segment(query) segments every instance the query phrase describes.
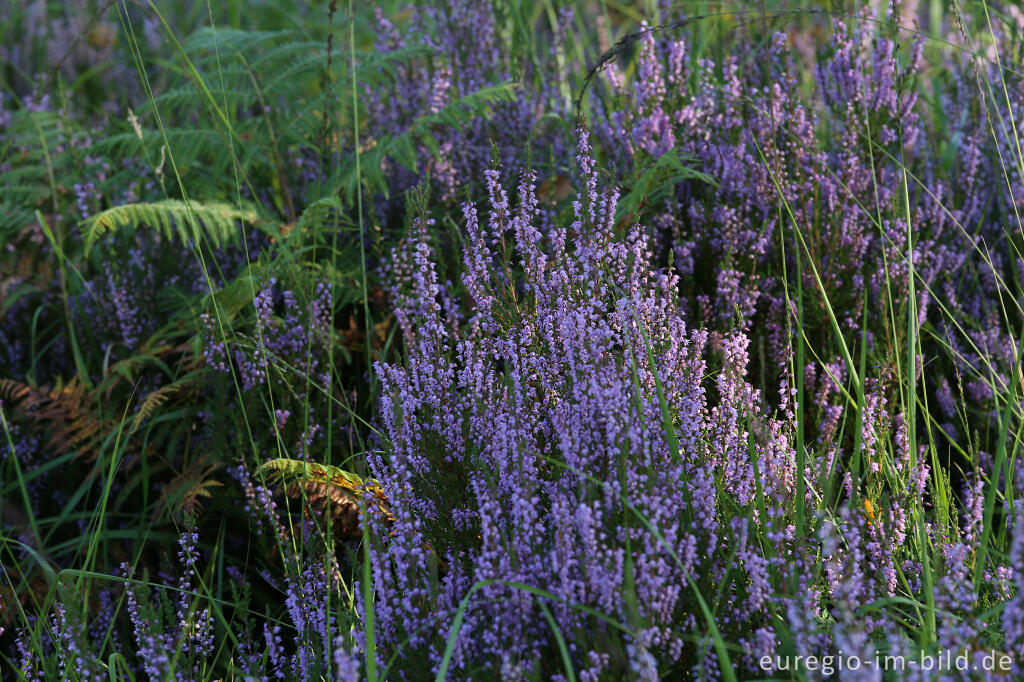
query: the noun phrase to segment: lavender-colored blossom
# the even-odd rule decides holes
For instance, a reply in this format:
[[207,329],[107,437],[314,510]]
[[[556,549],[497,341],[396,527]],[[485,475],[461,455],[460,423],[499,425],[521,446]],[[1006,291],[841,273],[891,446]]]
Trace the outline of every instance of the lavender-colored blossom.
[[[704,386],[706,334],[689,331],[671,301],[676,277],[651,267],[647,235],[637,226],[621,242],[612,230],[618,192],[600,190],[586,132],[580,131],[579,158],[583,186],[574,211],[575,246],[565,238],[566,227],[541,224],[533,174],[523,172],[514,205],[492,181],[489,225],[480,226],[474,206],[465,209],[470,239],[465,285],[473,294],[477,315],[466,329],[452,332],[441,321],[442,286],[437,280],[424,223],[400,257],[398,269],[406,278],[396,293],[399,320],[411,354],[407,366],[379,365],[386,386],[381,415],[391,446],[390,460],[371,459],[375,474],[384,486],[395,518],[383,544],[373,550],[379,643],[400,642],[438,662],[438,638],[468,586],[483,580],[510,580],[547,590],[563,599],[550,607],[562,631],[603,627],[567,605],[582,602],[609,614],[623,614],[625,590],[632,590],[648,626],[625,643],[631,671],[644,676],[678,663],[685,648],[674,628],[694,606],[685,577],[700,566],[709,571],[725,540],[712,510],[720,503],[709,470],[738,492],[741,505],[754,501],[756,472],[748,454],[751,444],[773,473],[759,481],[780,503],[792,495],[789,442],[761,410],[758,393],[745,383],[747,339],[738,333],[726,338],[715,406],[708,406]],[[496,584],[481,589],[481,601],[465,614],[452,666],[488,665],[498,672],[509,659],[535,660],[549,633],[530,594]],[[744,571],[752,582],[748,614],[764,608],[769,591],[765,562],[746,549]],[[498,271],[521,272],[521,280],[498,284],[484,274],[495,255],[489,250],[503,238],[512,240],[514,261]],[[437,468],[464,481],[460,497],[442,500],[434,491]],[[670,447],[660,415],[659,390],[678,420],[678,452]],[[659,538],[628,521],[624,500],[664,534]],[[476,543],[459,548],[434,532],[476,533]],[[444,580],[434,589],[425,579],[434,561],[447,565]],[[630,572],[621,543],[626,532],[634,536]],[[628,451],[634,463],[623,468],[621,459]],[[684,518],[702,519],[694,528],[682,523]],[[764,434],[747,431],[755,420]],[[366,521],[377,527],[381,521],[370,513]],[[692,488],[684,493],[676,487],[683,480]],[[778,440],[760,442],[774,432]]]

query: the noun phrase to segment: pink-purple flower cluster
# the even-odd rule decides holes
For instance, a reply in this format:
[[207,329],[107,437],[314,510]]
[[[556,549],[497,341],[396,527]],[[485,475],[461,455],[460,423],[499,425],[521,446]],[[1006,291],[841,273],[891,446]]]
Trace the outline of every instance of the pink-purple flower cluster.
[[[582,188],[570,224],[561,224],[538,206],[534,173],[524,171],[512,202],[491,175],[489,220],[482,225],[475,206],[466,204],[467,240],[464,281],[476,314],[452,331],[442,316],[441,295],[425,222],[402,255],[407,279],[398,286],[399,316],[410,356],[404,366],[382,364],[377,368],[385,383],[381,411],[389,451],[370,460],[388,495],[396,521],[373,547],[378,642],[402,658],[421,651],[435,668],[441,661],[447,629],[464,595],[477,584],[455,643],[452,670],[534,671],[553,642],[552,628],[575,638],[572,655],[589,677],[692,667],[698,651],[687,634],[702,621],[694,592],[733,576],[743,588],[730,618],[733,631],[764,617],[773,573],[784,569],[787,531],[777,510],[792,502],[794,451],[783,426],[763,410],[757,391],[746,382],[747,339],[740,331],[714,336],[688,327],[674,301],[678,277],[653,264],[647,233],[638,223],[619,231],[616,225],[617,190],[600,190],[587,132],[580,130],[579,159]],[[770,515],[734,527],[721,515],[730,505],[750,510],[760,494]],[[765,559],[747,523],[778,536],[779,556]],[[592,615],[587,608],[630,626],[624,633]],[[623,648],[624,657],[609,660],[605,638]],[[716,379],[708,384],[709,362],[715,364]]]

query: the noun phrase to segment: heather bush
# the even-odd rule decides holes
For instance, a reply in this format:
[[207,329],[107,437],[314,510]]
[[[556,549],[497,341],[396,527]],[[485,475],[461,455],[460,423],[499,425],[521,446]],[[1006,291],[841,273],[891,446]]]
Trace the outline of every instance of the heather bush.
[[[676,278],[653,266],[644,229],[634,223],[623,240],[615,235],[617,191],[600,191],[586,132],[580,131],[581,196],[574,202],[574,222],[563,225],[539,209],[533,171],[522,173],[515,202],[510,202],[494,170],[489,171],[489,220],[482,226],[474,206],[467,203],[463,285],[474,303],[471,317],[445,310],[422,219],[403,268],[409,290],[397,293],[397,312],[410,354],[403,367],[382,366],[382,408],[389,459],[371,458],[371,469],[384,484],[394,513],[393,538],[371,552],[381,648],[392,645],[405,657],[421,648],[435,667],[440,664],[446,633],[464,597],[471,600],[458,629],[450,665],[453,673],[551,676],[562,671],[558,659],[543,656],[556,650],[556,632],[571,644],[571,661],[588,679],[700,667],[705,649],[688,637],[704,620],[699,601],[734,569],[753,582],[734,598],[757,610],[772,587],[764,558],[750,555],[751,565],[733,564],[731,553],[749,553],[747,524],[720,527],[718,489],[731,489],[733,499],[721,501],[742,519],[753,511],[755,488],[772,507],[786,505],[793,495],[792,449],[779,423],[762,413],[756,392],[745,381],[747,339],[737,330],[715,339],[718,380],[706,389],[708,332],[688,329],[675,304]],[[752,614],[736,615],[729,631],[744,632]],[[750,424],[764,432],[755,443]]]
[[1020,436],[1024,159],[1022,151],[1024,15],[1012,2],[759,3],[355,2],[32,2],[0,8],[0,663],[3,679],[586,679],[1010,679],[1024,671]]

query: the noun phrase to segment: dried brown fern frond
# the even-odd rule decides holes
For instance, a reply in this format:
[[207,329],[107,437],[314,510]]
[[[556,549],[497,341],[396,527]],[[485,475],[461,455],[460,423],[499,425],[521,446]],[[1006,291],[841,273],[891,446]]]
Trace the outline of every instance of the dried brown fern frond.
[[10,404],[27,418],[46,425],[51,434],[48,444],[61,454],[76,448],[80,450],[80,455],[92,459],[98,454],[91,448],[103,434],[116,427],[115,423],[96,414],[94,407],[95,401],[85,385],[76,377],[65,383],[59,382],[52,388],[35,388],[28,384],[11,380],[0,381],[0,397]]
[[259,470],[270,483],[280,485],[288,496],[301,497],[314,509],[324,509],[331,515],[336,531],[344,537],[359,537],[361,533],[358,522],[360,502],[365,501],[389,523],[394,520],[384,491],[376,481],[362,478],[357,475],[334,466],[280,457],[263,464]]
[[36,390],[29,385],[12,379],[0,379],[0,399],[6,403],[11,405],[15,405],[19,404],[34,393]]
[[149,393],[142,402],[132,420],[131,432],[133,433],[138,429],[142,422],[149,418],[157,409],[165,404],[167,400],[180,390],[180,385],[173,383],[161,387]]
[[155,412],[170,400],[177,398],[185,398],[192,393],[197,384],[198,374],[194,372],[186,375],[149,393],[142,401],[132,420],[131,433],[135,433],[144,421],[152,417]]
[[180,512],[187,516],[197,514],[202,509],[202,498],[212,499],[212,489],[224,485],[219,481],[211,477],[221,465],[214,456],[206,454],[191,462],[185,470],[180,473],[164,486],[161,492],[160,502],[157,506],[157,514],[163,512],[173,514]]

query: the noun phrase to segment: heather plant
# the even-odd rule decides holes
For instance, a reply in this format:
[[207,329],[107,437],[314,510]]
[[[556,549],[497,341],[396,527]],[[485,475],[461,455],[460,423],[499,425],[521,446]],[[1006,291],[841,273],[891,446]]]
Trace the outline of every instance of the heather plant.
[[[371,458],[371,468],[384,485],[395,516],[393,537],[372,553],[379,646],[403,659],[421,651],[434,669],[443,666],[456,674],[555,675],[570,663],[589,679],[701,667],[706,647],[688,637],[706,616],[699,607],[703,594],[735,567],[727,555],[738,550],[724,536],[715,511],[718,486],[734,489],[738,508],[750,510],[756,487],[780,505],[792,495],[792,453],[775,423],[760,412],[755,391],[745,382],[746,338],[738,331],[721,338],[717,405],[708,405],[705,389],[707,332],[688,329],[673,300],[677,278],[653,268],[644,230],[635,223],[624,240],[615,238],[616,191],[600,192],[586,132],[580,131],[581,190],[570,225],[560,224],[539,210],[533,171],[523,172],[514,205],[499,184],[497,170],[489,171],[489,220],[483,226],[472,203],[465,205],[466,235],[463,282],[474,309],[464,320],[444,310],[422,218],[405,267],[409,291],[398,293],[398,315],[410,355],[404,367],[382,366],[383,416],[390,460]],[[746,431],[752,419],[777,438],[754,445]],[[770,590],[765,564],[754,565],[755,591]],[[771,478],[756,477],[755,457]],[[561,646],[566,659],[543,658]]]

